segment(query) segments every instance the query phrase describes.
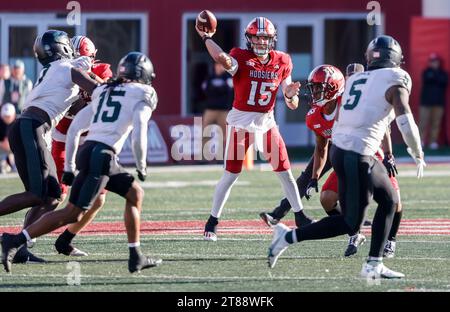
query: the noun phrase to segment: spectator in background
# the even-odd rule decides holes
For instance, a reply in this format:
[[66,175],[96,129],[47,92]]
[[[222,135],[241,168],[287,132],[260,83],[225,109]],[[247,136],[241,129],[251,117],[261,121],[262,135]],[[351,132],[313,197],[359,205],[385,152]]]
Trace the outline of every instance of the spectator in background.
[[[436,53],[432,53],[429,58],[428,68],[425,69],[422,75],[423,86],[422,88],[420,112],[420,119],[419,126],[422,139],[422,145],[425,145],[425,142],[429,144],[429,148],[436,149],[439,147],[437,142],[439,135],[443,115],[446,102],[445,95],[448,82],[448,76],[447,72],[443,70],[441,59]],[[429,128],[429,138],[427,141],[427,130]]]
[[9,65],[5,64],[0,64],[0,82],[4,80],[6,80],[10,78],[10,70]]
[[14,161],[14,157],[10,149],[8,137],[8,133],[10,128],[12,124],[16,118],[16,111],[15,106],[9,103],[4,103],[6,104],[1,105],[0,112],[0,173],[8,172],[15,168]]
[[223,137],[222,138],[223,142],[225,142],[226,132],[226,120],[228,113],[231,108],[234,94],[232,80],[231,76],[226,72],[222,65],[215,63],[214,66],[214,72],[202,84],[202,88],[206,96],[204,112],[203,113],[203,129],[208,126],[214,124],[218,125],[222,130]]
[[9,65],[5,64],[0,64],[0,105],[3,104],[4,85],[4,81],[10,78],[10,70]]
[[25,72],[25,67],[23,61],[17,59],[12,66],[11,74],[10,78],[3,81],[0,86],[0,95],[1,103],[10,103],[14,105],[16,109],[16,113],[20,115],[26,98],[33,86],[32,82],[26,77]]

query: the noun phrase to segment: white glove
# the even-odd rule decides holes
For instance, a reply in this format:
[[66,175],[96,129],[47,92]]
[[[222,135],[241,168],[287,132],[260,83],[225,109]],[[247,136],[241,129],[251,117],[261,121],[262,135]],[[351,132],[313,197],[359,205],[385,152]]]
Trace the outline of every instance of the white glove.
[[91,69],[92,65],[92,60],[90,57],[86,56],[80,56],[73,61],[73,65],[74,67],[85,71],[89,71]]
[[419,179],[423,177],[424,175],[424,167],[426,167],[426,164],[424,160],[424,156],[423,151],[421,156],[420,154],[420,157],[415,155],[412,150],[412,149],[408,147],[407,150],[407,151],[415,161],[416,162],[417,170],[417,178]]

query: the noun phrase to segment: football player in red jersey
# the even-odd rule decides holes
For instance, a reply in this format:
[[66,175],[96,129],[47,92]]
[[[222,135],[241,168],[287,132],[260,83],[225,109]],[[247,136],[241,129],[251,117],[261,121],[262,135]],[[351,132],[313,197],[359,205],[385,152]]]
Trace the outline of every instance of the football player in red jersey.
[[[61,254],[69,256],[87,256],[87,253],[76,248],[71,243],[75,236],[92,221],[103,206],[105,201],[106,190],[103,190],[94,203],[92,207],[83,217],[80,221],[69,225],[63,233],[59,236],[55,242],[55,249]],[[52,155],[55,161],[58,177],[60,182],[64,171],[65,149],[65,145],[66,135],[69,128],[76,113],[84,107],[91,99],[82,96],[79,105],[73,105],[71,109],[61,121],[57,125],[52,134]],[[74,36],[71,40],[74,47],[75,57],[84,56],[88,56],[92,58],[93,64],[90,74],[91,77],[101,83],[105,82],[114,76],[110,68],[110,64],[95,62],[97,50],[93,42],[87,36]],[[67,195],[68,185],[61,183],[62,192],[64,197]],[[87,136],[86,132],[81,136]]]
[[207,33],[195,28],[202,38],[211,57],[220,64],[233,76],[234,94],[233,108],[227,116],[227,142],[225,152],[225,169],[222,177],[216,186],[211,214],[205,226],[204,235],[204,240],[217,241],[216,229],[221,213],[233,185],[239,176],[247,149],[254,143],[257,149],[262,152],[273,168],[280,180],[285,193],[292,205],[294,211],[303,224],[308,224],[313,221],[304,214],[297,186],[290,169],[290,164],[284,142],[278,130],[273,113],[277,93],[280,86],[283,92],[285,103],[292,110],[297,109],[299,101],[298,94],[300,87],[300,82],[293,82],[291,77],[292,63],[289,55],[274,49],[276,40],[276,29],[270,20],[264,17],[256,17],[246,27],[245,35],[247,42],[247,49],[233,48],[228,55],[212,40],[213,32]]

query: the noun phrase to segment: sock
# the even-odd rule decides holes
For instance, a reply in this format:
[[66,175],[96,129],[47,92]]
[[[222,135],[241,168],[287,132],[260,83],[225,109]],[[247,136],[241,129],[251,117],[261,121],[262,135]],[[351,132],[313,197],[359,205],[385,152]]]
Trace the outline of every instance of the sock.
[[28,237],[29,237],[28,232],[27,233],[24,229],[21,233],[14,235],[13,234],[13,239],[15,247],[18,247],[26,243],[27,242],[27,238],[25,234],[24,235],[24,231],[26,232]]
[[388,238],[388,240],[393,241],[397,240],[396,239],[396,236],[399,228],[402,216],[402,211],[394,213],[394,217],[391,228]]
[[298,212],[302,210],[303,208],[300,197],[297,184],[292,174],[291,170],[286,170],[288,171],[276,172],[281,182],[286,197],[291,205],[294,212]]
[[378,264],[382,263],[382,259],[384,258],[380,257],[375,257],[369,256],[367,260],[367,263],[373,266],[380,265]]
[[76,234],[71,233],[67,228],[60,236],[60,238],[68,243],[72,243],[71,242],[76,235]]
[[297,238],[296,231],[294,230],[290,230],[292,231],[287,232],[285,236],[285,240],[290,244],[296,243],[297,242]]
[[23,228],[22,232],[25,237],[27,241],[31,241],[32,238],[31,237],[25,228],[24,230]]
[[208,220],[207,222],[210,224],[215,225],[219,224],[218,223],[218,218],[215,217],[211,215]]
[[142,254],[140,248],[140,246],[137,246],[133,247],[129,247],[130,258],[133,257],[138,257]]
[[128,247],[130,248],[139,247],[140,246],[140,242],[136,242],[134,243],[128,243]]
[[213,206],[211,210],[211,216],[216,218],[220,218],[223,208],[229,196],[232,187],[239,177],[239,173],[235,174],[227,171],[224,171],[222,178],[219,181],[216,187],[213,200]]
[[350,229],[346,223],[344,217],[340,215],[340,216],[325,217],[317,222],[311,224],[306,226],[302,227],[296,229],[296,238],[298,242],[306,240],[313,240],[329,238],[349,233]]

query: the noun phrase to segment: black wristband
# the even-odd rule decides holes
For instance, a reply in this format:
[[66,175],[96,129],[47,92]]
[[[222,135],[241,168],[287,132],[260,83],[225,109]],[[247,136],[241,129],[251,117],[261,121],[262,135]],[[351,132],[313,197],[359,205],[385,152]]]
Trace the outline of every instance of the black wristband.
[[206,35],[202,37],[203,42],[206,43],[207,40],[211,39],[211,40],[213,39],[209,36]]

